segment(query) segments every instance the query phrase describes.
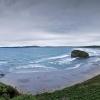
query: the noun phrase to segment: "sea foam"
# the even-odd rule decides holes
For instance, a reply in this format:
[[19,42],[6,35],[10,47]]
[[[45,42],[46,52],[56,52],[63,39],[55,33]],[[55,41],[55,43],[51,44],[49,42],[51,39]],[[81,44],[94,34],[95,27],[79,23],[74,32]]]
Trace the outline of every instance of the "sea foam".
[[40,72],[51,71],[58,70],[55,68],[51,67],[47,67],[43,65],[35,64],[28,64],[30,65],[19,66],[12,68],[11,67],[9,71],[12,72],[18,73],[23,72],[23,73],[34,72]]

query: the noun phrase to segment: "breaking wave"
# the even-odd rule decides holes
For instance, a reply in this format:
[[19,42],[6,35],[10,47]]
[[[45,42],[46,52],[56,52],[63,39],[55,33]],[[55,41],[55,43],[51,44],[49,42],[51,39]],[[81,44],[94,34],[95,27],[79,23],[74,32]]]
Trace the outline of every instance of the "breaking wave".
[[34,64],[28,64],[30,65],[19,66],[12,68],[11,67],[9,71],[12,72],[19,73],[24,72],[22,73],[35,72],[40,72],[51,71],[58,70],[56,68],[43,66],[44,65]]
[[9,63],[6,61],[0,61],[0,65],[5,64]]

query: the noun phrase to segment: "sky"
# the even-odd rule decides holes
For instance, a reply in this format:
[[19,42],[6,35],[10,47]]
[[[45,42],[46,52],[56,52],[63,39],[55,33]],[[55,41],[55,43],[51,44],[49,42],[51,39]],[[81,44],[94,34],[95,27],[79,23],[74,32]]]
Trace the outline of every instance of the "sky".
[[30,45],[49,46],[68,46],[87,45],[100,45],[100,0],[0,0],[0,46],[7,46],[26,45]]

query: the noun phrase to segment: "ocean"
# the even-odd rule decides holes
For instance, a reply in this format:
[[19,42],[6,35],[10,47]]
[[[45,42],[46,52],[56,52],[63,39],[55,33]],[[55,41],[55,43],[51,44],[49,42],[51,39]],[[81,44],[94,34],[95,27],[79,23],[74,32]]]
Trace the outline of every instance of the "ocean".
[[[22,73],[39,72],[55,71],[64,70],[73,70],[77,68],[78,69],[79,67],[83,67],[87,65],[98,64],[99,66],[100,62],[100,49],[96,48],[83,48],[65,47],[16,47],[10,47],[6,48],[0,48],[0,73],[2,73],[6,75],[8,73]],[[91,58],[85,59],[71,58],[71,51],[76,49],[83,50],[89,53],[90,57]]]

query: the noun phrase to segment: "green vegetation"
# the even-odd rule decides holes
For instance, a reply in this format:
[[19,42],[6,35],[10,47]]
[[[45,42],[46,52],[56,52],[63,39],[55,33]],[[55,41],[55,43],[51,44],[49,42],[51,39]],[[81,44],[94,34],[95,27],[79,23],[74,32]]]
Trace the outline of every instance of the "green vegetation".
[[[17,92],[15,92],[13,93],[15,94],[10,96],[11,92],[9,90],[9,86],[5,86],[5,85],[1,83],[0,86],[0,96],[1,96],[0,100],[100,100],[100,75],[97,76],[89,80],[79,84],[66,88],[62,90],[56,91],[52,93],[45,93],[38,95],[34,96],[30,95],[24,95],[18,94],[18,92],[14,89]],[[7,93],[8,97],[7,98],[5,94],[5,96],[2,94]],[[10,87],[12,92],[12,89],[13,91],[13,89],[14,88]],[[12,97],[15,95],[15,96],[13,99]]]
[[8,86],[2,83],[0,83],[0,100],[5,100],[3,98],[7,99],[12,98],[19,95],[18,91],[12,87],[10,86]]
[[36,97],[35,97],[31,95],[20,95],[22,96],[18,96],[10,100],[37,100]]

